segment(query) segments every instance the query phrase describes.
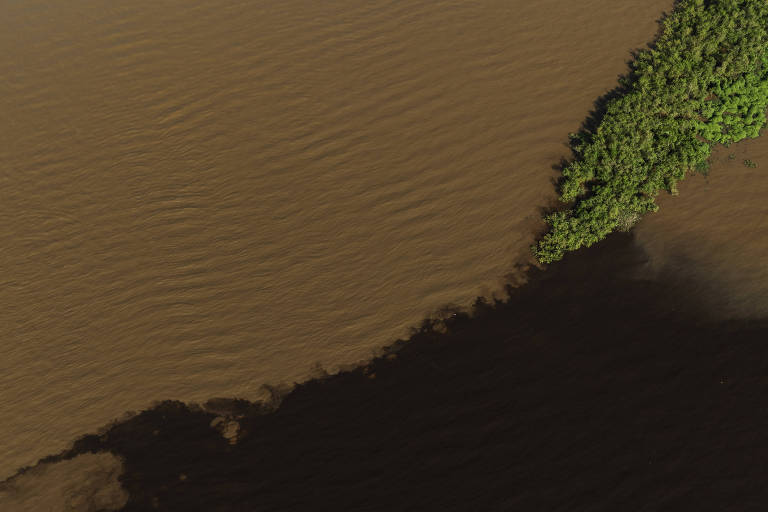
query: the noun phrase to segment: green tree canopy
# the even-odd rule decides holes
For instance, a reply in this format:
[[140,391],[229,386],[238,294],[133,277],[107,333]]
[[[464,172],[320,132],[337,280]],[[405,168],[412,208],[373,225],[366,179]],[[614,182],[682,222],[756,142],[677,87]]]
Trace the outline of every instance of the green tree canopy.
[[677,183],[691,170],[705,170],[713,144],[729,144],[748,137],[757,137],[766,120],[765,112],[768,105],[768,0],[681,0],[670,15],[663,20],[661,35],[651,47],[638,53],[627,76],[620,80],[620,94],[607,101],[602,118],[595,125],[570,136],[574,157],[564,168],[559,198],[570,207],[546,216],[550,229],[532,249],[538,260],[546,264],[561,259],[565,253],[595,243],[617,229],[629,229],[644,213],[658,210],[655,199],[660,190],[675,192]]

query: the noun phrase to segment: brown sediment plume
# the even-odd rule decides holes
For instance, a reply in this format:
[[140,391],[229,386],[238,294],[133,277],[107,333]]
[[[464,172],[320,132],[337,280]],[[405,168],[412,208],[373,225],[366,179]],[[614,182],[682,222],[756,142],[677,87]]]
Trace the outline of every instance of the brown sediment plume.
[[[715,149],[710,170],[707,176],[693,176],[680,184],[678,196],[661,198],[661,207],[658,212],[648,216],[635,228],[638,240],[649,254],[651,267],[661,272],[677,274],[697,283],[710,310],[720,318],[734,318],[765,317],[768,312],[768,201],[768,141],[763,137]],[[758,164],[755,168],[745,165],[746,160]]]
[[118,510],[127,504],[128,496],[119,481],[123,469],[121,460],[107,451],[98,454],[88,453],[79,454],[72,458],[41,463],[0,484],[0,510],[8,512],[105,512]]

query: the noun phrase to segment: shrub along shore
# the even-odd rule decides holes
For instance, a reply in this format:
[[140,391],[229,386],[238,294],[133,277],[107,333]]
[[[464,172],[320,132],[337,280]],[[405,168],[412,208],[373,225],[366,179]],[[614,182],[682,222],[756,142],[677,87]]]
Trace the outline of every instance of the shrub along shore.
[[606,102],[603,116],[596,124],[570,136],[574,158],[564,167],[559,198],[569,206],[545,217],[550,229],[532,249],[540,262],[548,263],[561,259],[565,253],[598,242],[617,229],[629,230],[643,214],[659,209],[654,200],[661,189],[676,194],[676,184],[690,171],[706,171],[712,148],[715,144],[730,144],[748,137],[757,137],[766,120],[768,101],[768,0],[680,0],[670,15],[663,20],[661,35],[651,47],[638,53],[627,75],[619,80],[618,94]]

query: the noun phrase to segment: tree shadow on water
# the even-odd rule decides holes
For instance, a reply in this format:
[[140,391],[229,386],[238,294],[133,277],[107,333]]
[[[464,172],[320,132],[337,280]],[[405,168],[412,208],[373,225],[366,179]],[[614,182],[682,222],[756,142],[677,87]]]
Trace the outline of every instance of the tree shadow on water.
[[768,426],[768,350],[766,321],[712,322],[679,281],[641,279],[646,257],[629,235],[619,234],[590,249],[580,251],[545,270],[530,269],[526,286],[510,290],[509,299],[477,302],[472,313],[454,313],[440,323],[427,322],[366,367],[302,384],[285,396],[276,411],[243,400],[221,405],[240,421],[239,442],[231,445],[211,424],[220,412],[208,412],[176,402],[166,402],[112,427],[104,434],[83,437],[67,456],[88,451],[112,451],[125,459],[123,482],[131,497],[125,511],[454,510],[623,510],[744,510],[768,502],[765,485],[768,445],[762,441]]

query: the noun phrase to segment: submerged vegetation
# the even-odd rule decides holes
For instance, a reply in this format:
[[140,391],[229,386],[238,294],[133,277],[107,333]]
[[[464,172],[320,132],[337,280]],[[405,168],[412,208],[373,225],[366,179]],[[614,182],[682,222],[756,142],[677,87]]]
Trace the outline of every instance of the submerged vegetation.
[[712,147],[717,143],[727,145],[748,137],[757,137],[766,120],[765,112],[768,105],[768,2],[764,0],[680,0],[672,13],[662,23],[662,32],[655,44],[637,54],[628,74],[620,79],[619,93],[605,104],[604,113],[599,122],[570,136],[574,159],[563,168],[560,197],[570,208],[546,216],[550,229],[533,249],[539,261],[547,263],[561,259],[565,253],[597,242],[616,230],[628,230],[645,213],[658,210],[655,199],[660,189],[676,194],[676,184],[690,171],[706,172]]

